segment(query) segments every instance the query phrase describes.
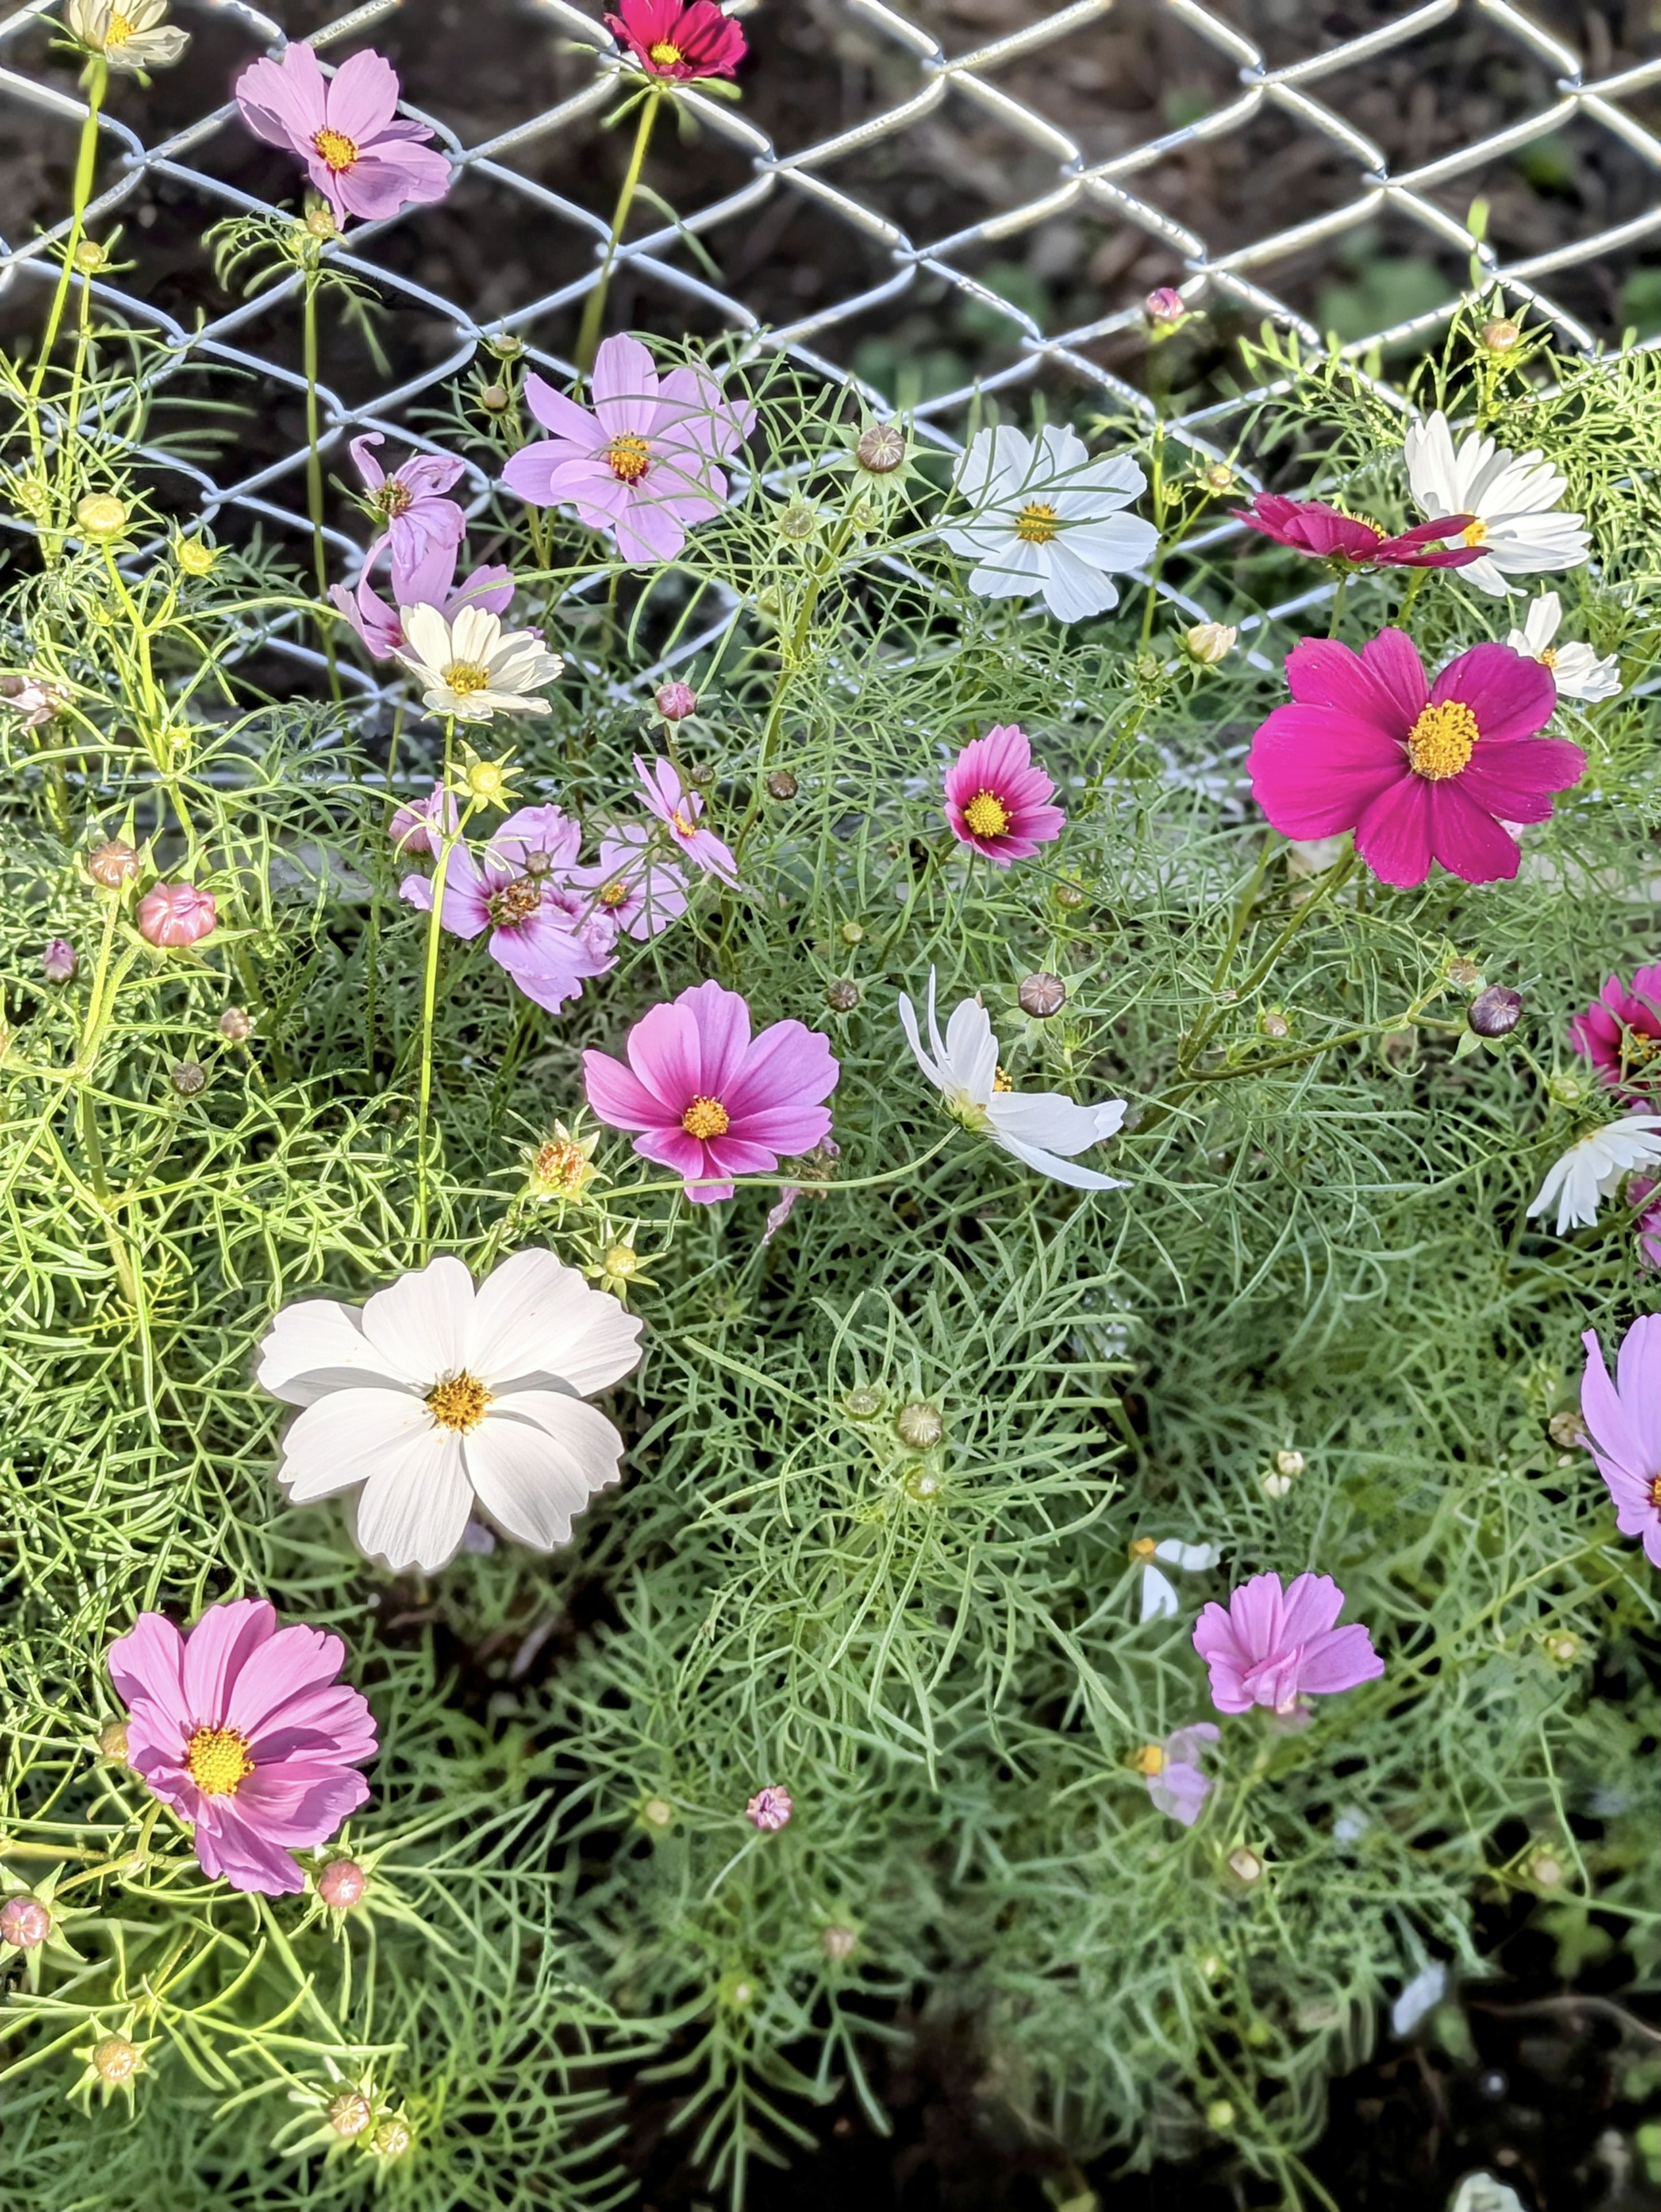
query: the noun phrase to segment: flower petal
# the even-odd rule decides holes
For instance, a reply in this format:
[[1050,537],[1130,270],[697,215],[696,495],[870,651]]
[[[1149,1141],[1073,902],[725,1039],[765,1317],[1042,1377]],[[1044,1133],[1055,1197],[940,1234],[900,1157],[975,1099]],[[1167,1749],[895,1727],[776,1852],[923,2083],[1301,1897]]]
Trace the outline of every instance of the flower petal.
[[615,1428],[594,1408],[578,1400],[548,1392],[515,1395],[511,1407],[534,1416],[524,1420],[490,1416],[464,1442],[469,1478],[482,1505],[505,1534],[545,1551],[570,1541],[572,1517],[585,1509],[593,1492],[619,1480],[623,1440]]
[[[492,1393],[508,1393],[515,1382],[527,1377],[557,1378],[582,1395],[608,1388],[634,1368],[640,1358],[641,1319],[625,1312],[614,1297],[590,1287],[577,1270],[563,1264],[550,1251],[532,1247],[498,1264],[481,1286],[473,1307],[466,1366]],[[520,1392],[502,1400],[508,1411],[516,1409]]]

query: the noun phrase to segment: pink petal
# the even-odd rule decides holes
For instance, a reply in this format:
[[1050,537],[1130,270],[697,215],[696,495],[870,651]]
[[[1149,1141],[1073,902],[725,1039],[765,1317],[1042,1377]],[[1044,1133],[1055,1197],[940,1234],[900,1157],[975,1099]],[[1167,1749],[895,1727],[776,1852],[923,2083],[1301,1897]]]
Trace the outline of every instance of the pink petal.
[[204,1816],[196,1825],[194,1842],[198,1862],[210,1879],[223,1879],[239,1891],[275,1896],[296,1893],[304,1889],[304,1878],[297,1863],[289,1854],[265,1839],[256,1826],[240,1818],[227,1800],[219,1799],[203,1805]]
[[106,1662],[113,1686],[125,1704],[135,1711],[153,1708],[152,1722],[162,1720],[178,1732],[180,1746],[193,1724],[182,1686],[184,1642],[176,1626],[160,1613],[146,1612],[140,1614],[132,1630],[111,1645]]
[[234,1680],[222,1715],[223,1724],[249,1737],[281,1706],[310,1686],[334,1682],[346,1660],[343,1639],[302,1623],[278,1629],[251,1653]]
[[1368,1630],[1357,1623],[1322,1634],[1305,1645],[1298,1673],[1299,1689],[1314,1694],[1335,1694],[1383,1676],[1384,1665],[1373,1649]]
[[1447,870],[1469,884],[1514,878],[1520,861],[1519,846],[1498,821],[1466,793],[1464,775],[1430,785],[1429,830],[1433,856]]
[[644,1132],[636,1139],[636,1149],[643,1156],[689,1177],[698,1178],[710,1172],[706,1161],[706,1146],[676,1124]]
[[[720,1097],[734,1122],[784,1106],[823,1100],[835,1089],[841,1071],[826,1038],[798,1022],[788,1019],[769,1026],[727,1075],[725,1087],[707,1094]],[[746,1035],[749,1010],[739,999]]]
[[1635,1401],[1629,1404],[1619,1393],[1609,1376],[1597,1334],[1589,1329],[1582,1336],[1588,1357],[1581,1383],[1580,1407],[1585,1426],[1599,1453],[1633,1475],[1639,1475],[1650,1462],[1647,1435]]
[[599,1119],[614,1127],[632,1132],[678,1125],[678,1118],[623,1063],[592,1048],[583,1052],[584,1081],[588,1103]]
[[594,415],[607,441],[624,434],[648,434],[653,427],[658,402],[658,378],[652,356],[645,344],[624,333],[608,337],[598,349],[589,385]]
[[238,77],[234,91],[246,125],[265,141],[299,151],[325,124],[326,84],[313,50],[305,44],[289,44],[281,63],[268,58],[254,62]]
[[243,1599],[211,1607],[191,1630],[185,1641],[182,1681],[186,1705],[196,1726],[223,1726],[240,1672],[276,1632],[276,1609],[264,1599]]
[[599,452],[607,441],[595,416],[534,372],[526,374],[522,390],[533,418],[558,440],[566,441],[583,452]]
[[1332,709],[1293,704],[1275,708],[1256,732],[1246,763],[1256,800],[1274,827],[1290,837],[1320,837],[1354,828],[1365,811],[1408,773],[1401,744],[1375,726],[1348,720]]
[[1399,888],[1415,887],[1427,878],[1432,860],[1430,834],[1430,786],[1425,779],[1409,771],[1369,804],[1355,825],[1355,850],[1382,881]]
[[1545,820],[1551,813],[1549,794],[1577,784],[1585,771],[1587,758],[1581,748],[1564,739],[1537,738],[1491,744],[1485,738],[1478,742],[1470,763],[1457,779],[1460,788],[1500,820]]
[[701,1089],[702,1045],[697,1022],[683,1000],[651,1007],[632,1028],[624,1044],[629,1063],[642,1083],[668,1109],[658,1118],[678,1126],[682,1114]]
[[1499,643],[1482,643],[1457,657],[1437,678],[1431,694],[1433,704],[1456,699],[1468,705],[1475,714],[1483,744],[1501,744],[1535,734],[1547,722],[1555,708],[1557,694],[1552,676],[1541,662]]
[[399,79],[389,62],[370,49],[355,54],[341,65],[327,88],[325,103],[327,125],[361,149],[392,118],[400,94]]
[[1331,1629],[1344,1603],[1343,1593],[1330,1577],[1306,1572],[1295,1578],[1286,1590],[1279,1639],[1285,1646],[1303,1644]]

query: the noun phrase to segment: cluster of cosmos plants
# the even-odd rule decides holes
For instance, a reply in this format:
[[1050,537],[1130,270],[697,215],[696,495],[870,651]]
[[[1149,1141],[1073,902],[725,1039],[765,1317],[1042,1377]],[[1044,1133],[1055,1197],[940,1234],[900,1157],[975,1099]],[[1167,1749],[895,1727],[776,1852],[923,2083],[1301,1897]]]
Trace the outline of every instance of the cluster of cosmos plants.
[[[1473,301],[1404,414],[1343,365],[1279,359],[1293,395],[1249,453],[1181,448],[1157,423],[974,413],[957,445],[748,354],[603,335],[611,265],[658,124],[685,86],[733,97],[745,37],[710,0],[624,0],[611,61],[636,148],[567,370],[504,338],[441,434],[342,438],[368,538],[350,575],[331,574],[314,369],[308,389],[313,577],[174,507],[165,470],[137,463],[137,380],[91,304],[112,251],[82,225],[111,78],[168,66],[185,46],[160,0],[68,0],[92,118],[51,313],[33,361],[10,368],[10,503],[40,554],[9,601],[4,700],[19,866],[6,912],[9,1320],[30,1390],[67,1408],[10,1438],[13,1738],[0,1854],[15,2136],[57,2211],[85,2195],[93,2093],[178,2203],[280,2203],[362,2191],[438,2206],[609,2202],[606,2066],[658,2058],[698,2164],[733,2191],[846,2082],[882,2127],[863,2057],[898,1998],[959,1986],[1021,2116],[1066,2166],[1115,2137],[1144,2155],[1223,2140],[1294,2195],[1323,2080],[1398,1982],[1402,2030],[1478,1959],[1469,1906],[1483,1881],[1657,1956],[1655,1914],[1623,1900],[1654,1811],[1631,1782],[1661,1551],[1661,1316],[1640,1312],[1661,1260],[1661,968],[1641,953],[1646,473],[1656,408],[1642,363],[1565,365],[1496,296]],[[222,270],[277,244],[313,316],[350,227],[444,198],[451,171],[373,52],[329,70],[297,42],[237,78],[241,123],[300,167],[295,214],[220,227]],[[1396,1335],[1425,1284],[1504,1280],[1445,1346]],[[1179,349],[1196,308],[1175,289],[1147,298],[1147,343]],[[1598,1645],[1626,1703],[1599,1711],[1582,1671]],[[245,675],[251,634],[307,641]],[[1577,1412],[1562,1347],[1585,1334]]]

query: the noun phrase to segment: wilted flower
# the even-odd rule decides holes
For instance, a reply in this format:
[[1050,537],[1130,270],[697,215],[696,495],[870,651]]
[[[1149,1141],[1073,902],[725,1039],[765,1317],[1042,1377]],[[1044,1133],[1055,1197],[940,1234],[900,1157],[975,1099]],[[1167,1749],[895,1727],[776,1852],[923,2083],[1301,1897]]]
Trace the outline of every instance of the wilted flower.
[[712,77],[731,78],[747,52],[743,30],[711,0],[620,0],[620,14],[605,16],[606,26],[653,78],[682,82]]
[[317,1878],[317,1892],[324,1904],[334,1911],[347,1911],[356,1905],[363,1897],[368,1885],[364,1869],[356,1862],[349,1858],[338,1858],[330,1861]]
[[945,775],[946,816],[954,836],[1001,867],[1033,854],[1040,843],[1056,840],[1067,821],[1063,809],[1050,804],[1056,787],[1042,769],[1032,764],[1031,742],[1019,726],[995,726],[986,735],[966,744]]
[[781,1786],[764,1785],[747,1803],[745,1816],[757,1829],[764,1832],[776,1832],[788,1825],[794,1809],[794,1801],[789,1792]]
[[731,885],[738,883],[736,861],[728,847],[707,827],[700,824],[704,805],[701,794],[687,787],[673,762],[662,757],[649,763],[635,755],[632,765],[642,787],[644,802],[649,812],[667,827],[677,846],[697,866]]
[[1591,1062],[1603,1084],[1630,1097],[1646,1091],[1661,1071],[1661,964],[1648,964],[1634,969],[1629,988],[1616,973],[1609,975],[1597,999],[1569,1024],[1569,1038],[1575,1052]]
[[1574,641],[1559,646],[1553,644],[1561,620],[1561,600],[1555,592],[1542,592],[1530,603],[1523,629],[1510,631],[1506,641],[1512,649],[1537,659],[1550,671],[1559,696],[1592,703],[1618,696],[1621,689],[1617,658],[1600,659],[1587,644]]
[[504,632],[499,617],[478,605],[464,605],[450,623],[435,607],[423,605],[405,610],[402,622],[409,648],[396,655],[423,686],[423,703],[434,711],[468,722],[488,722],[498,713],[545,714],[551,711],[547,701],[532,695],[558,678],[565,666],[562,657],[546,653],[535,630]]
[[207,1081],[206,1071],[200,1063],[193,1060],[186,1060],[177,1064],[171,1069],[169,1079],[173,1088],[180,1097],[192,1097],[198,1096],[204,1090]]
[[1521,342],[1524,333],[1519,325],[1511,318],[1502,317],[1491,319],[1483,325],[1479,333],[1479,340],[1484,349],[1492,353],[1503,354],[1514,350]]
[[435,781],[427,798],[403,804],[395,811],[388,826],[388,836],[400,854],[415,854],[436,858],[444,836],[454,836],[459,826],[459,811],[454,793],[446,798],[442,783]]
[[222,1037],[231,1044],[246,1043],[252,1033],[253,1021],[246,1010],[232,1005],[225,1008],[219,1016],[216,1026]]
[[577,1199],[595,1174],[591,1159],[599,1142],[598,1133],[578,1138],[561,1121],[555,1121],[551,1136],[526,1153],[529,1194],[536,1203],[571,1202]]
[[1653,1177],[1634,1176],[1628,1186],[1627,1196],[1634,1210],[1639,1261],[1645,1268],[1661,1271],[1661,1182]]
[[48,941],[41,957],[43,978],[48,985],[61,986],[71,981],[76,970],[77,957],[74,946],[66,939],[55,937]]
[[1474,430],[1455,448],[1447,417],[1439,410],[1406,432],[1402,452],[1413,495],[1422,510],[1434,515],[1469,514],[1472,519],[1460,533],[1466,544],[1479,549],[1482,557],[1463,569],[1465,580],[1494,597],[1508,593],[1510,574],[1554,573],[1580,564],[1588,558],[1589,540],[1579,514],[1558,512],[1567,481],[1536,449],[1518,458]]
[[139,855],[131,844],[123,840],[112,840],[100,844],[88,854],[86,864],[88,875],[101,888],[119,890],[135,880],[142,871]]
[[366,221],[391,217],[406,204],[435,203],[445,198],[451,176],[447,159],[425,143],[433,134],[423,124],[395,118],[401,90],[398,76],[386,58],[369,50],[354,54],[326,81],[312,46],[291,40],[280,59],[261,58],[245,70],[235,82],[234,95],[246,128],[266,143],[288,149],[300,159],[313,185],[327,198],[340,224],[352,216]]
[[1133,1759],[1134,1767],[1146,1780],[1154,1807],[1187,1826],[1193,1826],[1213,1784],[1196,1763],[1203,1747],[1218,1741],[1221,1733],[1215,1723],[1200,1723],[1171,1732],[1161,1743],[1144,1745]]
[[[463,474],[465,463],[448,454],[415,453],[389,475],[373,450],[384,442],[380,433],[365,433],[351,441],[348,450],[368,489],[369,507],[382,531],[364,556],[366,577],[384,549],[390,554],[395,598],[400,608],[424,603],[440,605],[454,578],[454,555],[465,532],[465,516],[459,503],[446,495]],[[447,566],[435,572],[430,564],[447,550],[453,556]]]
[[799,791],[798,780],[793,773],[785,769],[775,769],[767,775],[764,787],[770,798],[779,803],[788,803],[797,797]]
[[928,1450],[939,1443],[944,1432],[943,1417],[939,1407],[926,1401],[914,1401],[903,1407],[896,1417],[895,1430],[901,1441],[914,1450]]
[[374,2108],[370,2098],[359,2087],[348,2087],[337,2094],[326,2106],[326,2124],[336,2136],[344,2140],[353,2140],[362,2136],[373,2124]]
[[1017,997],[1021,1011],[1032,1019],[1050,1019],[1060,1012],[1066,1002],[1067,988],[1062,977],[1047,972],[1038,972],[1025,977],[1019,988]]
[[0,704],[20,714],[26,727],[40,727],[62,711],[66,702],[61,694],[52,686],[28,675],[0,676]]
[[1445,547],[1441,541],[1455,538],[1473,519],[1468,514],[1451,515],[1421,524],[1392,537],[1366,519],[1352,516],[1329,503],[1260,492],[1248,507],[1236,511],[1235,519],[1278,543],[1301,552],[1350,567],[1469,567],[1482,557],[1479,548],[1460,543]]
[[1611,1194],[1628,1173],[1661,1164],[1661,1114],[1633,1115],[1588,1132],[1562,1154],[1549,1170],[1541,1189],[1526,1211],[1530,1218],[1544,1212],[1555,1199],[1559,1202],[1555,1230],[1561,1237],[1573,1229],[1595,1224],[1601,1199]]
[[91,2063],[100,2081],[113,2087],[119,2087],[131,2081],[142,2066],[143,2056],[141,2049],[123,2036],[112,2036],[100,2040],[91,2051]]
[[857,1948],[859,1940],[856,1929],[843,1925],[830,1925],[823,1929],[820,1938],[820,1947],[825,1957],[833,1964],[845,1963]]
[[690,685],[683,681],[669,681],[659,686],[654,695],[654,702],[659,714],[666,721],[676,723],[695,714],[697,708],[697,695]]
[[1126,455],[1092,459],[1077,434],[1064,426],[1045,425],[1035,441],[1002,425],[977,432],[958,471],[955,489],[973,510],[967,519],[940,533],[951,550],[977,563],[969,578],[970,589],[992,598],[1043,596],[1052,615],[1064,622],[1080,620],[1112,608],[1119,597],[1109,573],[1135,568],[1152,556],[1159,541],[1153,525],[1120,511],[1147,488],[1143,471]]
[[1258,1574],[1232,1592],[1226,1608],[1213,1601],[1205,1607],[1193,1633],[1194,1647],[1209,1668],[1212,1700],[1220,1712],[1237,1715],[1262,1705],[1283,1716],[1293,1713],[1305,1695],[1337,1693],[1381,1676],[1384,1670],[1364,1626],[1334,1626],[1344,1595],[1329,1577],[1305,1572],[1284,1589],[1278,1573]]
[[163,949],[192,945],[211,933],[217,925],[216,902],[214,896],[186,882],[173,884],[158,884],[139,901],[135,919],[141,935],[151,945]]
[[165,25],[166,0],[69,0],[64,22],[72,38],[96,54],[113,70],[137,75],[177,62],[190,42],[189,34],[176,27]]
[[1641,1315],[1627,1331],[1619,1348],[1616,1382],[1610,1381],[1597,1334],[1590,1329],[1582,1337],[1588,1356],[1581,1388],[1581,1407],[1596,1464],[1616,1508],[1616,1526],[1622,1534],[1640,1537],[1650,1564],[1661,1568],[1661,1315]]
[[861,432],[853,447],[854,461],[860,471],[881,477],[890,477],[903,467],[907,459],[908,442],[902,427],[892,420],[871,423]]

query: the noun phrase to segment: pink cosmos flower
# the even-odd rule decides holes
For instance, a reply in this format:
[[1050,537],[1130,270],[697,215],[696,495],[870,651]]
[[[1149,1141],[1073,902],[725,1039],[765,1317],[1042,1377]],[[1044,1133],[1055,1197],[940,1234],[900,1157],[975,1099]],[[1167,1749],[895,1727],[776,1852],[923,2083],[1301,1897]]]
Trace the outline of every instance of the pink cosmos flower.
[[1333,1626],[1345,1598],[1331,1577],[1311,1573],[1300,1574],[1284,1592],[1279,1574],[1264,1572],[1232,1591],[1226,1609],[1214,1601],[1203,1608],[1193,1634],[1194,1647],[1209,1668],[1212,1700],[1219,1712],[1234,1715],[1263,1705],[1281,1716],[1293,1712],[1305,1694],[1335,1694],[1383,1675],[1384,1668],[1364,1626]]
[[[489,951],[524,994],[551,1012],[581,993],[583,980],[605,973],[613,965],[617,924],[570,887],[565,877],[581,847],[581,828],[554,805],[520,809],[507,817],[491,836],[478,862],[465,845],[453,847],[447,871],[441,920],[445,929],[467,940],[490,931]],[[421,911],[432,911],[432,879],[412,874],[400,884],[400,896]]]
[[1652,1066],[1661,1046],[1661,963],[1635,969],[1629,990],[1617,974],[1610,974],[1597,1000],[1568,1025],[1573,1049],[1594,1065],[1602,1083],[1630,1098],[1642,1095],[1658,1072]]
[[157,884],[139,901],[136,917],[139,932],[149,943],[157,947],[173,948],[190,945],[208,936],[217,925],[216,902],[214,896],[186,883]]
[[[435,781],[427,797],[398,807],[388,826],[388,835],[399,854],[416,854],[437,858],[441,834],[453,835],[459,824],[459,805],[454,794],[445,795],[442,784]],[[442,808],[442,828],[439,820]]]
[[592,903],[622,931],[641,942],[656,935],[684,915],[688,902],[684,872],[673,861],[653,851],[654,834],[645,824],[630,823],[612,826],[601,836],[598,863],[569,870],[567,880],[572,887],[587,892]]
[[433,133],[421,123],[394,119],[401,88],[391,64],[372,51],[353,55],[328,82],[310,45],[289,43],[280,62],[268,58],[255,62],[239,76],[234,90],[244,122],[258,138],[292,151],[302,161],[312,185],[328,199],[342,225],[352,216],[367,221],[391,216],[406,204],[437,202],[447,192],[451,169],[446,157],[426,143]]
[[648,1010],[625,1039],[628,1066],[593,1048],[583,1053],[587,1100],[597,1115],[613,1127],[636,1132],[636,1151],[689,1178],[688,1200],[705,1205],[733,1197],[731,1181],[691,1182],[776,1169],[781,1157],[806,1152],[830,1131],[831,1114],[821,1103],[836,1088],[840,1070],[825,1039],[793,1019],[773,1024],[751,1041],[749,1007],[743,997],[710,980]]
[[766,1785],[747,1803],[745,1817],[761,1832],[776,1832],[788,1825],[794,1810],[794,1800],[788,1790],[779,1785]]
[[13,675],[0,677],[0,704],[21,715],[26,727],[39,727],[63,711],[66,701],[54,688],[28,676]]
[[505,485],[532,505],[573,504],[585,526],[614,532],[619,556],[628,564],[673,560],[691,528],[716,514],[727,499],[727,479],[717,463],[734,453],[756,421],[752,404],[727,402],[716,378],[700,366],[678,367],[660,380],[648,349],[637,338],[616,334],[599,347],[591,380],[592,413],[533,374],[525,380],[525,394],[533,416],[553,436],[528,445],[509,459],[502,474]]
[[1661,1200],[1653,1195],[1661,1188],[1661,1182],[1652,1177],[1633,1176],[1627,1185],[1627,1196],[1634,1211],[1640,1265],[1650,1270],[1661,1270]]
[[113,1644],[107,1659],[112,1681],[129,1708],[126,1760],[155,1795],[194,1826],[196,1855],[205,1874],[241,1890],[276,1895],[301,1892],[305,1879],[291,1852],[326,1841],[371,1794],[357,1766],[378,1749],[374,1722],[361,1693],[336,1681],[346,1654],[341,1638],[301,1624],[278,1630],[274,1608],[264,1600],[246,1599],[210,1607],[186,1637],[159,1613],[142,1613],[132,1632]]
[[1625,1334],[1618,1351],[1616,1381],[1611,1383],[1597,1332],[1588,1329],[1582,1337],[1588,1355],[1581,1389],[1581,1412],[1597,1468],[1616,1508],[1616,1525],[1621,1534],[1640,1536],[1650,1564],[1661,1568],[1661,1315],[1639,1316]]
[[986,735],[966,744],[945,775],[946,816],[955,836],[1001,867],[1033,854],[1040,843],[1056,840],[1066,823],[1062,808],[1049,804],[1056,788],[1042,769],[1032,765],[1031,742],[1019,726],[995,726]]
[[1186,1826],[1193,1826],[1214,1784],[1196,1763],[1203,1747],[1220,1740],[1220,1731],[1214,1723],[1201,1723],[1170,1733],[1161,1744],[1146,1747],[1136,1760],[1138,1770],[1144,1775],[1154,1807]]
[[[413,578],[430,576],[432,557],[443,548],[458,549],[466,529],[465,517],[460,506],[444,495],[463,474],[465,463],[449,455],[414,454],[389,477],[371,449],[383,442],[381,434],[371,432],[353,439],[348,449],[369,492],[369,505],[386,529],[364,556],[366,574],[384,549],[390,550],[396,600],[404,608],[422,603],[409,587]],[[449,575],[453,577],[453,550]]]
[[1433,860],[1470,884],[1514,878],[1520,860],[1517,840],[1505,825],[1545,821],[1553,811],[1550,793],[1577,783],[1586,765],[1582,750],[1567,741],[1536,736],[1555,705],[1555,685],[1542,664],[1499,644],[1482,643],[1459,655],[1428,686],[1417,651],[1405,634],[1387,629],[1356,653],[1335,640],[1305,639],[1287,659],[1293,703],[1276,708],[1256,732],[1246,762],[1255,796],[1272,825],[1292,839],[1317,839],[1354,830],[1357,853],[1384,882],[1402,888],[1424,883]]
[[1461,544],[1437,550],[1438,541],[1456,538],[1474,519],[1467,514],[1424,521],[1396,536],[1387,536],[1378,526],[1318,501],[1301,501],[1270,494],[1257,494],[1250,507],[1235,510],[1235,518],[1250,528],[1300,552],[1356,566],[1462,567],[1483,557],[1483,546]]
[[704,805],[701,794],[686,787],[673,762],[660,757],[649,764],[636,755],[632,764],[643,788],[644,802],[649,812],[667,827],[676,844],[697,866],[733,886],[738,882],[736,860],[726,844],[710,830],[699,825]]
[[605,16],[605,25],[652,76],[676,81],[715,77],[732,77],[747,50],[743,31],[709,0],[620,0],[620,15]]
[[355,590],[338,584],[330,587],[329,599],[351,625],[371,657],[380,661],[411,649],[400,617],[405,610],[423,605],[434,605],[447,622],[465,605],[477,605],[498,615],[507,612],[515,589],[511,568],[497,563],[477,567],[459,586],[453,580],[459,544],[452,542],[434,546],[414,567],[400,574],[395,568],[392,580],[395,605],[388,605],[371,586],[368,562]]

